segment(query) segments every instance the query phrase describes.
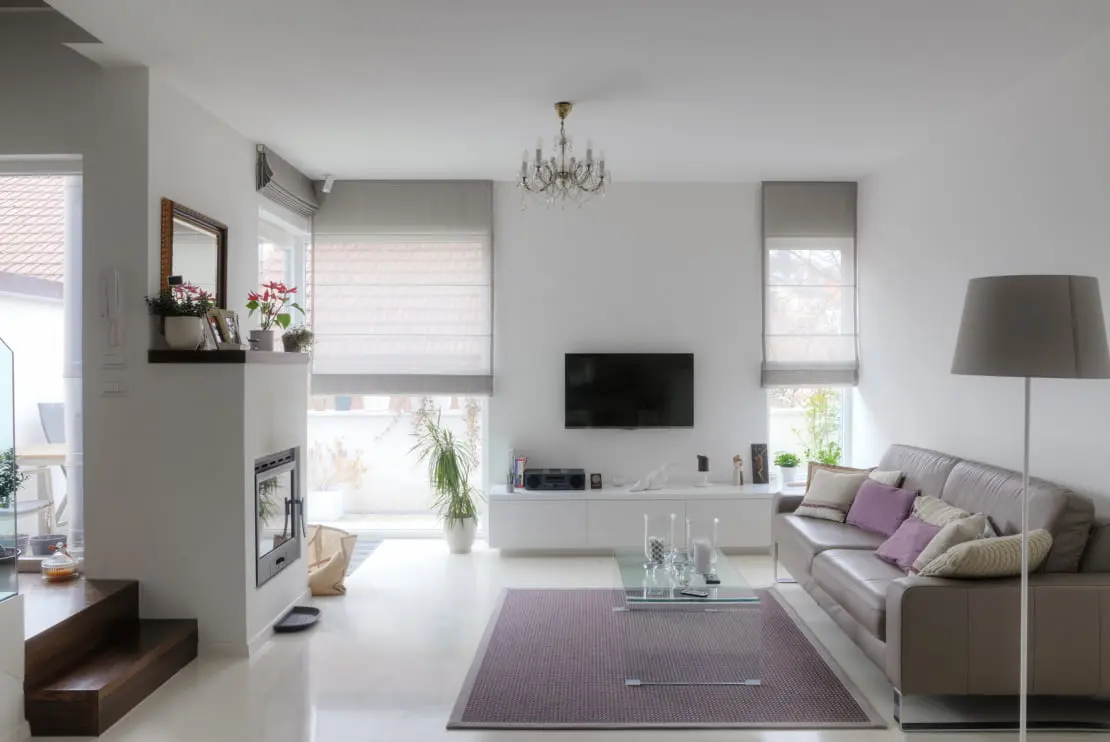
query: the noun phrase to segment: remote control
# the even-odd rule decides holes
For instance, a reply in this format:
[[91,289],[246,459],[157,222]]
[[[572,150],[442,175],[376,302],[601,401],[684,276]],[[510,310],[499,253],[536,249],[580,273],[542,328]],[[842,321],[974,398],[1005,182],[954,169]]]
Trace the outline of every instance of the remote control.
[[709,573],[705,575],[705,580],[706,584],[711,585],[716,585],[720,584],[720,580],[719,576],[715,573]]
[[693,588],[686,588],[681,591],[681,594],[687,596],[701,598],[707,598],[710,592],[702,590]]

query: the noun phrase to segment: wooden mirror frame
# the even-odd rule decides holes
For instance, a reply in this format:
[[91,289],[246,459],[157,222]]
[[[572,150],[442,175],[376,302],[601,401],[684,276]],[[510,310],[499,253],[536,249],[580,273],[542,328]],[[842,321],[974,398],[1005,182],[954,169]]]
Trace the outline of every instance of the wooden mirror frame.
[[225,224],[164,197],[161,202],[160,289],[169,286],[169,278],[172,274],[173,256],[174,219],[179,219],[199,228],[216,234],[217,246],[217,269],[215,306],[222,309],[227,309],[227,275],[228,229]]

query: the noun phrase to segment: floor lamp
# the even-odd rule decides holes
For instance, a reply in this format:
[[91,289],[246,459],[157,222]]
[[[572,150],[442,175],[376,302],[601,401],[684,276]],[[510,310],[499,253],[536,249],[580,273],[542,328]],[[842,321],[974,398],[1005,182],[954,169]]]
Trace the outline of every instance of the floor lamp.
[[1019,738],[1025,741],[1027,726],[1028,656],[1028,498],[1031,378],[1110,379],[1110,361],[1098,282],[1094,277],[1058,275],[1015,275],[980,278],[969,280],[952,368],[952,374],[1024,378],[1024,442],[1021,520],[1021,586]]

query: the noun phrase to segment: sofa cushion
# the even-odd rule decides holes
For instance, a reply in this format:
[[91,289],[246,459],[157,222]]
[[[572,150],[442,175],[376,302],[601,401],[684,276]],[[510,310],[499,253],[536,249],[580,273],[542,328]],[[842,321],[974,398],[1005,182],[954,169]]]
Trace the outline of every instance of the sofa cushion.
[[[976,579],[1021,576],[1021,536],[1018,534],[988,539],[978,539],[956,545],[926,565],[919,574],[923,576]],[[1047,557],[1052,544],[1052,537],[1045,529],[1029,531],[1029,572],[1035,572]]]
[[846,522],[868,531],[878,533],[888,537],[892,536],[909,516],[918,492],[881,484],[875,481],[868,480],[862,484],[848,513]]
[[914,502],[912,515],[926,523],[942,527],[953,521],[969,517],[971,513],[946,503],[938,498],[930,496],[921,496]]
[[861,550],[871,553],[885,540],[881,534],[870,533],[846,524],[803,517],[790,514],[781,514],[774,517],[773,527],[775,542],[783,545],[791,550],[804,560],[805,568],[809,570],[816,555],[830,549]]
[[909,572],[915,561],[925,548],[929,546],[942,527],[929,524],[911,516],[905,520],[891,536],[876,550],[876,556],[884,561],[894,564],[904,571]]
[[795,511],[795,515],[839,522],[843,523],[860,487],[867,480],[868,472],[835,472],[824,469],[817,469],[801,504]]
[[880,461],[879,468],[886,470],[900,470],[905,473],[901,487],[920,491],[922,495],[940,497],[949,474],[960,460],[956,457],[926,449],[903,445],[893,445],[886,452]]
[[[1029,530],[1046,529],[1053,538],[1052,549],[1043,567],[1045,572],[1074,572],[1078,570],[1094,517],[1094,504],[1061,486],[1033,477],[1030,481],[1029,504]],[[969,461],[962,461],[953,468],[944,488],[942,500],[970,512],[982,512],[989,516],[1001,536],[1020,533],[1022,475],[1018,472]]]
[[913,563],[912,568],[914,572],[919,572],[934,560],[955,546],[959,544],[985,537],[983,532],[987,526],[987,519],[985,515],[980,513],[950,522],[943,526],[933,539],[920,553]]
[[905,577],[905,573],[896,566],[880,560],[873,552],[858,550],[836,550],[824,551],[813,560],[811,574],[817,585],[827,592],[837,603],[869,632],[882,641],[886,639],[886,588],[895,580]]

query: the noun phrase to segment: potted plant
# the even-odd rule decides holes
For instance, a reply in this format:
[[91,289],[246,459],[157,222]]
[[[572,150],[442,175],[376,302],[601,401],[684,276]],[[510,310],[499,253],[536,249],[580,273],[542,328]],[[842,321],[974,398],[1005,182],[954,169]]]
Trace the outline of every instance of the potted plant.
[[251,317],[257,311],[260,317],[260,329],[250,331],[251,344],[259,350],[266,351],[274,351],[274,336],[275,326],[284,330],[288,328],[292,320],[292,316],[288,309],[295,309],[303,314],[303,310],[293,299],[297,289],[293,287],[286,287],[283,282],[274,281],[262,285],[262,292],[249,292],[246,306]]
[[325,522],[338,520],[345,512],[345,491],[349,489],[357,490],[361,487],[363,477],[367,470],[360,450],[349,450],[342,439],[337,439],[329,444],[316,443],[312,446],[309,456],[309,477],[308,520],[314,522]]
[[440,423],[440,416],[423,415],[414,436],[418,439],[411,451],[418,453],[419,461],[427,464],[429,480],[434,493],[433,508],[441,518],[450,553],[465,554],[471,551],[477,529],[477,499],[481,498],[481,493],[470,481],[470,476],[477,463],[473,448],[465,441],[457,439],[454,434]]
[[[9,508],[13,506],[18,490],[28,478],[27,474],[20,471],[18,466],[14,448],[0,451],[0,508]],[[13,560],[22,552],[26,551],[29,538],[28,534],[13,534],[0,539],[0,557],[9,557]]]
[[282,336],[282,340],[285,352],[299,352],[304,353],[310,351],[314,342],[314,333],[308,328],[304,326],[299,326],[285,331]]
[[210,294],[192,284],[184,283],[180,276],[170,276],[169,281],[170,285],[162,288],[157,295],[144,297],[151,314],[162,318],[163,332],[167,342],[172,349],[195,350],[204,345],[206,330],[206,314],[215,304]]
[[798,456],[792,453],[786,452],[780,452],[775,457],[774,462],[780,469],[783,484],[796,482],[800,460]]

